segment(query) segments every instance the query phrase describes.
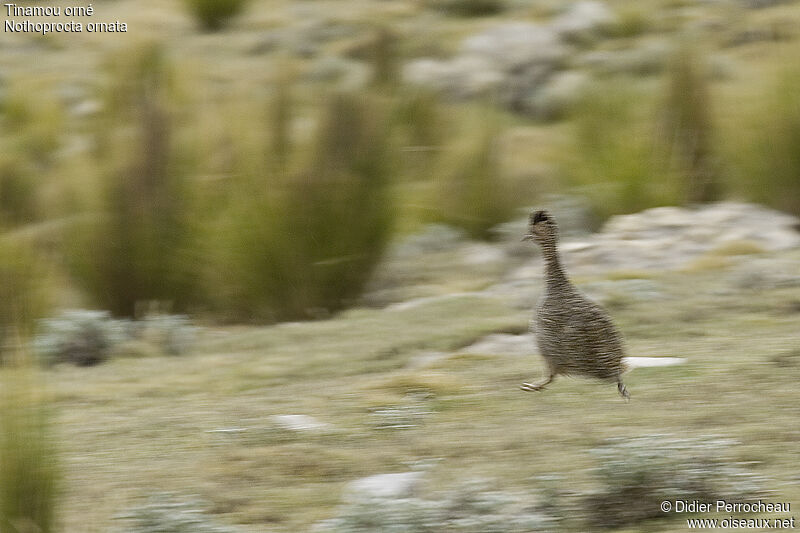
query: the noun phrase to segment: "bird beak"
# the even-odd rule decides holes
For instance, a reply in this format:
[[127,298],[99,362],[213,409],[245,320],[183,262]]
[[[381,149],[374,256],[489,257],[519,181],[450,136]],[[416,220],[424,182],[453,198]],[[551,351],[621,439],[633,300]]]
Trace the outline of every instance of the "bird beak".
[[529,241],[533,240],[533,235],[529,233],[524,236],[523,237],[521,240],[522,242],[527,241]]

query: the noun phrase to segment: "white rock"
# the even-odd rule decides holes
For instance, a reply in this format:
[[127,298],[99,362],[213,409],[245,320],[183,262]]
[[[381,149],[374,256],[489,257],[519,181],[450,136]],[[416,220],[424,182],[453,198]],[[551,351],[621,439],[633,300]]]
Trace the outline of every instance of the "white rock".
[[569,38],[582,37],[596,32],[605,26],[612,24],[617,18],[607,5],[602,2],[586,0],[574,3],[567,11],[555,19],[550,26],[560,35]]
[[464,247],[463,254],[463,263],[469,265],[483,265],[500,263],[505,260],[505,254],[502,248],[484,243],[475,243]]
[[535,340],[535,336],[531,334],[514,335],[508,334],[490,334],[464,349],[459,351],[462,353],[523,356],[537,354],[538,351]]
[[315,432],[324,431],[330,428],[330,424],[325,423],[318,420],[311,416],[299,414],[292,414],[290,415],[275,415],[271,417],[273,423],[283,429],[291,431],[304,432]]
[[557,32],[547,26],[521,22],[511,22],[498,25],[485,31],[469,37],[462,42],[461,48],[462,54],[484,57],[496,65],[501,65],[503,69],[507,71],[535,63],[546,63],[550,64],[562,61],[568,53],[568,49],[561,41]]
[[418,487],[424,472],[405,472],[401,473],[380,474],[362,478],[352,482],[348,486],[348,492],[353,496],[360,498],[388,498],[395,499],[411,497]]

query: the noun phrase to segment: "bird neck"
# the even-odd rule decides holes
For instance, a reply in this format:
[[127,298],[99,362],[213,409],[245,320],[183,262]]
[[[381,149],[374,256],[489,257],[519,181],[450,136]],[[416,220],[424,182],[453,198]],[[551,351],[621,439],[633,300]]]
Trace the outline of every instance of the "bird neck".
[[551,243],[542,244],[542,251],[545,263],[545,268],[546,280],[549,285],[556,285],[569,284],[568,279],[561,265],[559,254],[555,241]]

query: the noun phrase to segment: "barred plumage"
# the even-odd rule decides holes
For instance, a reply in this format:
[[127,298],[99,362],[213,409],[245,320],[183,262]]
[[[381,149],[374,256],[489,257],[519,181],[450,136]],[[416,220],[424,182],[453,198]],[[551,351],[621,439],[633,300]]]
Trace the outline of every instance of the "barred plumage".
[[524,383],[521,388],[526,391],[537,391],[542,389],[558,375],[578,375],[616,382],[621,395],[627,400],[630,396],[620,377],[625,370],[621,336],[606,311],[581,293],[568,279],[561,266],[557,248],[558,233],[556,223],[546,211],[535,211],[529,218],[529,231],[523,240],[532,240],[541,247],[545,263],[545,288],[530,327],[535,334],[540,351],[547,365],[548,375],[544,380],[536,384]]

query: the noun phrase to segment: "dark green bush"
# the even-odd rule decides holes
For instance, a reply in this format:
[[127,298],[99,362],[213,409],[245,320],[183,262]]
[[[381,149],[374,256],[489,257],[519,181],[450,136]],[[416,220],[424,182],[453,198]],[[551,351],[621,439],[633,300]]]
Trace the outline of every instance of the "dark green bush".
[[11,94],[4,98],[0,107],[0,142],[4,148],[0,161],[0,227],[14,227],[37,221],[43,218],[44,213],[41,189],[54,165],[54,154],[59,145],[63,125],[61,108],[36,86],[18,86],[11,89]]
[[16,342],[15,339],[27,339],[32,332],[36,321],[46,312],[48,301],[47,276],[40,260],[28,246],[15,242],[12,238],[4,236],[0,238],[0,349],[9,342]]
[[667,163],[681,182],[683,201],[691,203],[718,201],[721,195],[721,185],[717,166],[714,159],[712,114],[707,77],[695,52],[688,44],[684,43],[676,52],[668,72],[668,87],[666,100],[663,106],[660,139],[665,152]]
[[116,315],[135,316],[138,303],[150,301],[168,302],[176,309],[183,309],[191,302],[194,285],[190,252],[192,239],[188,179],[191,153],[179,144],[179,118],[171,106],[171,75],[168,62],[159,46],[147,45],[126,57],[118,58],[111,72],[113,82],[107,93],[105,113],[99,122],[97,159],[102,200],[96,220],[77,235],[73,244],[72,263],[78,278],[98,305]]
[[619,214],[635,212],[661,205],[680,203],[680,186],[673,178],[672,173],[665,169],[654,136],[653,108],[642,90],[620,81],[610,81],[596,85],[585,93],[574,109],[573,144],[564,168],[568,180],[578,192],[588,198],[600,219]]
[[221,29],[229,20],[240,13],[244,8],[249,0],[185,0],[187,6],[190,11],[205,30],[214,31]]
[[790,67],[781,72],[777,80],[768,85],[751,119],[737,123],[735,129],[729,132],[732,165],[738,187],[750,198],[795,215],[800,215],[800,68]]
[[378,104],[366,95],[336,94],[327,102],[313,146],[299,170],[286,175],[244,176],[214,232],[218,237],[214,252],[221,265],[212,269],[210,286],[219,286],[216,305],[218,310],[235,318],[263,321],[296,319],[320,316],[342,309],[358,297],[388,242],[394,215],[390,194],[391,168],[387,122]]
[[510,186],[506,183],[502,170],[500,148],[500,126],[497,119],[489,115],[490,111],[481,112],[478,121],[465,128],[468,133],[462,135],[450,146],[445,149],[440,163],[442,180],[433,209],[435,222],[440,222],[463,229],[473,238],[488,240],[495,236],[491,229],[513,216],[515,205]]
[[443,12],[449,15],[464,17],[478,17],[489,16],[501,13],[505,8],[505,3],[501,0],[432,0],[428,3],[432,8]]
[[55,514],[59,477],[50,412],[39,383],[35,376],[32,364],[19,352],[23,348],[8,349],[4,355],[5,360],[14,360],[16,364],[3,367],[0,382],[0,531],[49,533],[58,531]]

